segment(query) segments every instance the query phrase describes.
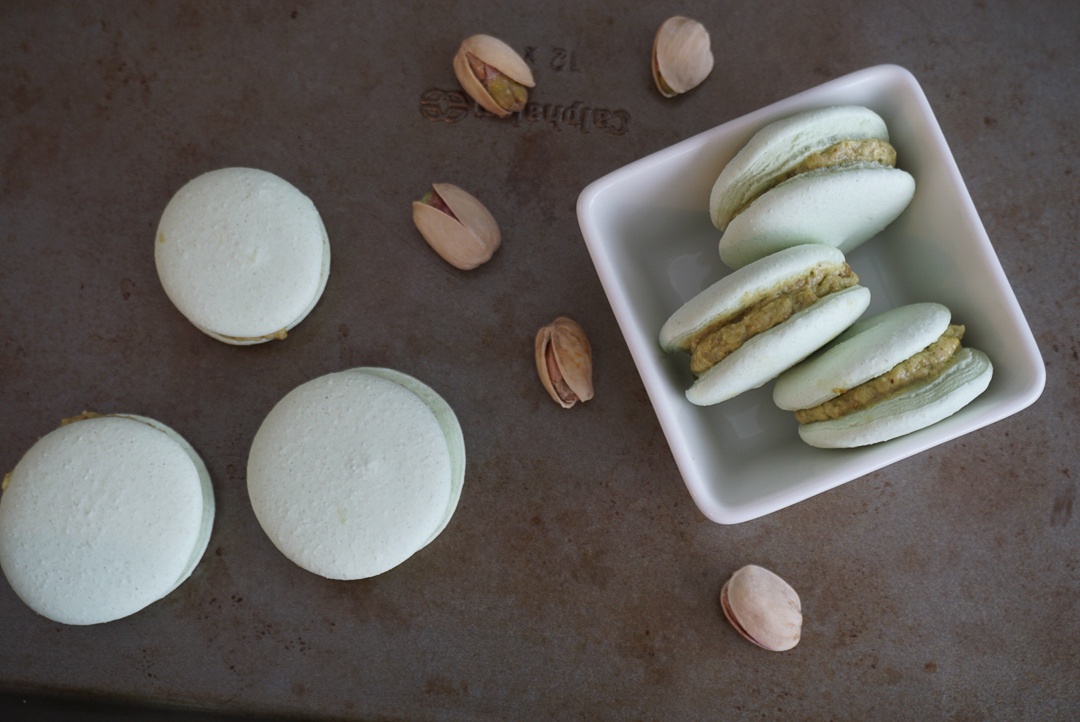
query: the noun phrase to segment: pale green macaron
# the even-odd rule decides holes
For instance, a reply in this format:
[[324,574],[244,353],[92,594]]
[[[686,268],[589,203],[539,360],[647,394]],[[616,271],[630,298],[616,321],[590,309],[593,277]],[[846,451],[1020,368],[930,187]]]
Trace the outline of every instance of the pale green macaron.
[[119,414],[84,418],[66,424],[42,437],[23,457],[10,474],[0,504],[0,565],[13,590],[30,608],[53,621],[82,626],[111,621],[134,614],[170,593],[189,577],[206,550],[213,524],[215,505],[209,473],[196,451],[176,432],[160,422],[141,416]]
[[849,448],[883,442],[926,428],[958,412],[986,390],[993,376],[993,364],[983,352],[960,345],[964,327],[951,324],[951,311],[938,303],[918,303],[901,306],[856,323],[817,354],[780,376],[773,389],[773,400],[779,408],[792,411],[817,410],[799,425],[799,436],[811,446],[826,448]]
[[846,254],[883,230],[901,214],[914,197],[915,181],[909,173],[895,166],[897,153],[889,142],[889,132],[883,119],[871,109],[859,106],[833,106],[801,112],[766,125],[727,163],[715,182],[710,195],[710,217],[723,234],[719,243],[719,256],[730,268],[737,268],[793,245],[812,243],[834,245]]
[[692,365],[698,343],[709,345],[708,337],[723,337],[727,332],[724,327],[740,325],[751,312],[769,316],[771,305],[782,306],[784,298],[797,294],[810,283],[810,279],[838,275],[848,279],[846,287],[836,290],[830,287],[809,305],[790,314],[775,315],[764,327],[741,333],[737,347],[697,375],[685,396],[694,404],[704,406],[716,404],[763,385],[808,356],[849,327],[870,305],[870,291],[861,285],[846,263],[843,253],[831,246],[808,244],[785,249],[734,271],[700,292],[672,314],[659,331],[659,343],[666,350],[691,352]]
[[225,343],[249,345],[282,338],[309,314],[323,294],[329,274],[330,250],[328,235],[314,203],[289,182],[269,172],[248,168],[223,168],[198,176],[179,189],[164,209],[156,233],[155,262],[163,288],[177,309],[201,331]]
[[274,545],[299,567],[331,579],[361,579],[381,574],[399,565],[436,538],[446,528],[459,502],[465,474],[465,447],[460,425],[450,405],[428,385],[406,374],[386,368],[357,368],[321,376],[297,387],[283,397],[268,414],[254,437],[249,456],[247,483],[250,500],[257,519]]

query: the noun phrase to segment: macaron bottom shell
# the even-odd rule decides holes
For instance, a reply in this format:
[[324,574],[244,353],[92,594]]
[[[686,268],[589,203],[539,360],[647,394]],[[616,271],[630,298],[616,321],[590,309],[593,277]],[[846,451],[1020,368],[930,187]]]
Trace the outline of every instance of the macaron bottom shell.
[[250,448],[247,491],[259,523],[279,551],[304,570],[332,579],[359,579],[377,576],[401,564],[441,534],[457,506],[464,478],[465,452],[460,427],[449,405],[430,388],[410,376],[394,370],[364,367],[324,375],[296,387],[277,403],[261,425]]
[[846,254],[879,233],[903,212],[914,196],[915,184],[912,176],[900,169],[869,163],[820,169],[796,176],[774,187],[755,200],[729,223],[719,242],[719,255],[725,264],[735,269],[793,245],[815,243],[835,246]]
[[197,453],[178,433],[161,423],[145,417],[119,414],[82,419],[55,430],[40,439],[24,456],[11,475],[10,484],[0,500],[0,566],[16,594],[34,611],[56,622],[75,625],[99,624],[132,615],[172,592],[189,577],[207,547],[216,509],[208,471]]
[[837,418],[799,426],[798,433],[807,444],[820,448],[852,448],[887,441],[920,430],[951,416],[970,403],[987,389],[992,378],[993,368],[989,359],[982,351],[962,347],[957,353],[954,363],[936,378],[869,407]]

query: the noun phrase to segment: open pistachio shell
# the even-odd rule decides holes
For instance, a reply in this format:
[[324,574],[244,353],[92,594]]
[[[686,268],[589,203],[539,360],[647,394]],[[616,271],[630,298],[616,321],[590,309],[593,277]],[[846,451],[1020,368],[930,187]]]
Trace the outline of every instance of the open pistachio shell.
[[660,27],[654,41],[652,57],[652,74],[658,89],[664,97],[672,97],[697,87],[711,72],[714,62],[709,34],[700,22],[680,16],[667,19]]
[[501,234],[495,219],[482,203],[469,193],[454,185],[445,183],[434,183],[433,190],[451,212],[449,213],[433,205],[415,200],[412,205],[414,223],[429,245],[447,262],[462,270],[470,270],[488,261],[501,244]]
[[561,316],[539,330],[535,339],[535,362],[541,382],[551,397],[564,408],[570,408],[579,401],[585,402],[593,397],[591,348],[583,328],[570,318]]
[[505,117],[516,111],[502,106],[492,95],[482,81],[476,74],[469,60],[470,56],[501,73],[515,83],[526,88],[534,87],[535,83],[531,70],[522,57],[503,41],[489,35],[480,34],[464,39],[453,61],[453,66],[457,79],[466,93],[485,109],[500,117]]
[[801,635],[802,617],[799,597],[792,587],[773,572],[756,565],[747,565],[736,571],[724,585],[720,594],[721,607],[727,619],[743,637],[763,648],[772,651],[786,651],[797,645]]

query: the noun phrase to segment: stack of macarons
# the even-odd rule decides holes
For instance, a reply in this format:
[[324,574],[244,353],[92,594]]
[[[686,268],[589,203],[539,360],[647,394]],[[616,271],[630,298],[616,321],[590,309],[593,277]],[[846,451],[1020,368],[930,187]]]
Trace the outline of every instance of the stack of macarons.
[[883,118],[865,107],[846,106],[814,109],[767,124],[724,166],[711,191],[709,210],[714,224],[723,231],[719,246],[720,258],[733,270],[675,311],[660,330],[659,341],[664,350],[690,353],[690,369],[695,379],[685,395],[697,405],[715,405],[779,377],[772,397],[779,408],[796,412],[801,439],[816,447],[852,447],[882,442],[920,429],[950,416],[987,389],[993,368],[985,354],[959,345],[964,327],[951,324],[949,309],[934,303],[911,304],[856,324],[870,304],[870,291],[862,286],[843,255],[878,234],[902,213],[914,196],[913,177],[896,166],[896,155]]

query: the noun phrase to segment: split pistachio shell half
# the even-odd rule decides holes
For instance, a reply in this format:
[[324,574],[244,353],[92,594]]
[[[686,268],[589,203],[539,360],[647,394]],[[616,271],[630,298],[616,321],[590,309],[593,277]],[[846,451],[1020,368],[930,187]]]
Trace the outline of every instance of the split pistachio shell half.
[[506,43],[489,35],[477,34],[464,40],[454,58],[453,65],[456,77],[466,93],[485,109],[501,118],[524,109],[528,96],[527,88],[536,86],[529,65]]
[[697,87],[711,72],[714,62],[709,33],[700,22],[680,16],[667,19],[660,27],[654,41],[652,57],[652,71],[654,80],[660,93],[666,97],[672,97]]
[[488,261],[501,244],[501,234],[495,219],[482,203],[469,193],[454,185],[445,183],[434,183],[432,192],[412,204],[414,223],[429,245],[447,262],[462,270],[470,270]]
[[593,397],[591,346],[582,327],[570,318],[561,316],[539,330],[535,340],[535,361],[540,380],[551,397],[564,408],[569,408],[579,401],[585,402]]
[[802,622],[801,605],[798,595],[790,585],[774,573],[757,565],[747,565],[736,571],[724,585],[720,594],[720,600],[724,615],[741,635],[758,646],[771,651],[784,651],[793,648],[800,639]]

